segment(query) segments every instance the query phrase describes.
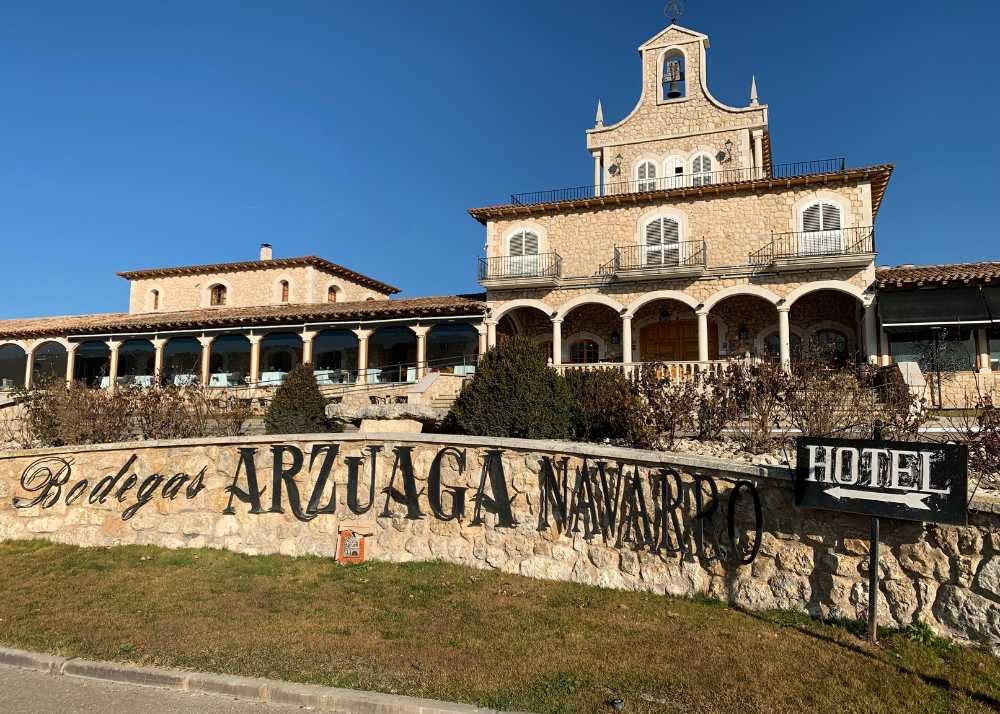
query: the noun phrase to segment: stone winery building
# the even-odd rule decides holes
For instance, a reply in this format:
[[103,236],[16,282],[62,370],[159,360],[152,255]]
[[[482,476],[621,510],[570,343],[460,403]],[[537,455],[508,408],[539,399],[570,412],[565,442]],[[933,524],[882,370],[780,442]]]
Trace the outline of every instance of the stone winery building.
[[638,47],[643,88],[634,108],[618,122],[606,122],[601,102],[584,142],[593,162],[593,176],[577,187],[513,194],[507,202],[469,210],[485,230],[485,256],[478,259],[478,278],[485,294],[396,299],[396,288],[318,257],[274,258],[268,245],[254,261],[121,272],[131,285],[128,313],[0,321],[0,389],[20,387],[46,374],[101,387],[159,382],[259,388],[277,385],[295,364],[311,363],[321,383],[343,387],[417,383],[439,374],[470,375],[481,352],[510,335],[525,335],[543,348],[557,368],[605,368],[665,360],[682,377],[739,356],[770,356],[789,365],[804,344],[817,343],[842,356],[884,366],[897,363],[914,390],[925,384],[928,369],[941,370],[942,360],[927,360],[930,345],[950,355],[946,369],[988,392],[1000,367],[1000,263],[877,269],[877,220],[894,169],[890,164],[851,167],[843,158],[782,163],[775,160],[768,111],[752,81],[747,106],[729,107],[710,94],[707,75],[708,36],[673,24]]

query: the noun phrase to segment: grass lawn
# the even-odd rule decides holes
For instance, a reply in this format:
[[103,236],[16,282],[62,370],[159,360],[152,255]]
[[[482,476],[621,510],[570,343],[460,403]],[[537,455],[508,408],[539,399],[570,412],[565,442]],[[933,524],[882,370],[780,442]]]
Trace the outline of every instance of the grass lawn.
[[346,568],[321,558],[250,557],[212,550],[171,551],[150,547],[84,549],[35,541],[0,543],[0,641],[3,645],[68,655],[273,678],[476,703],[485,706],[541,712],[609,712],[604,702],[615,694],[626,698],[626,712],[814,712],[989,711],[1000,705],[1000,659],[914,633],[888,633],[879,647],[869,647],[845,625],[820,624],[786,611],[753,616],[712,601],[685,600],[542,581],[438,563],[395,565],[381,562]]

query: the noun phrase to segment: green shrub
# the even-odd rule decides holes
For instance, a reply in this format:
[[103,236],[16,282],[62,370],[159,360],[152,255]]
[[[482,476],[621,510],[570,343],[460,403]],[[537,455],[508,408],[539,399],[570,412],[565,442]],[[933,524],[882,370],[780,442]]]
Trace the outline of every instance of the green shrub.
[[635,384],[617,369],[586,370],[569,370],[565,375],[573,400],[572,425],[572,439],[579,441],[595,442],[610,441],[617,444],[636,446],[645,445],[651,442],[649,408],[640,396]]
[[320,391],[312,369],[309,365],[300,365],[291,371],[276,391],[265,415],[265,426],[268,434],[286,434],[313,433],[331,431],[330,424],[326,416],[326,402]]
[[516,336],[505,339],[503,343],[484,354],[472,379],[464,386],[445,423],[445,431],[485,436],[546,439],[567,439],[571,432],[571,395],[566,382],[547,362],[546,356],[526,338]]

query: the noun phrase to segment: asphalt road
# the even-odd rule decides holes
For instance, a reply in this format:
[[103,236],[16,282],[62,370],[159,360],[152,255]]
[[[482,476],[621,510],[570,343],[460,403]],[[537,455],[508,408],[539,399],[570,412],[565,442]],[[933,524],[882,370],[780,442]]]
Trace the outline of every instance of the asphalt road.
[[6,714],[172,714],[196,712],[200,714],[288,714],[305,710],[299,707],[261,704],[208,695],[98,681],[73,677],[52,675],[0,665],[0,710]]

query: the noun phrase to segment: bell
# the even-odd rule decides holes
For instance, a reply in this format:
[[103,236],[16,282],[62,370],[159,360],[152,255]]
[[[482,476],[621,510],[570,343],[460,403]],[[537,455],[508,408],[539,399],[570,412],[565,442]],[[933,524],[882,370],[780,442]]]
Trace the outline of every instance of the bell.
[[668,84],[668,90],[666,94],[666,98],[671,99],[678,98],[682,96],[679,86],[679,82],[675,81],[670,81]]

